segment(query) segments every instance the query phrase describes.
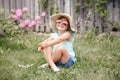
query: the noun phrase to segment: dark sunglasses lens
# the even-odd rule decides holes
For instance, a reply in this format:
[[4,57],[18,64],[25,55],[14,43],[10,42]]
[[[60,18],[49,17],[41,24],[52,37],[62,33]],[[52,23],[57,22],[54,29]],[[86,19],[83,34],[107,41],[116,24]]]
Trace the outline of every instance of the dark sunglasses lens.
[[65,26],[67,26],[67,24],[65,23],[62,24]]

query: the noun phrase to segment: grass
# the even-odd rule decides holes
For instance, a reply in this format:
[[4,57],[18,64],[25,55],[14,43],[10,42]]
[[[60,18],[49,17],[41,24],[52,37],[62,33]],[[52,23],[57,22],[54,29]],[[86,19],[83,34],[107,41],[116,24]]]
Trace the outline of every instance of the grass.
[[[61,70],[59,74],[56,74],[49,68],[42,69],[37,67],[44,63],[45,63],[45,61],[43,57],[43,53],[41,52],[40,54],[37,50],[37,44],[42,41],[48,37],[40,36],[35,36],[35,35],[31,33],[27,35],[23,35],[10,38],[0,38],[0,80],[120,80],[120,39],[112,36],[106,35],[102,37],[98,38],[93,35],[94,34],[88,33],[80,38],[80,36],[76,36],[74,45],[74,49],[76,54],[77,60],[73,66],[69,68],[66,68],[60,67],[60,71]],[[26,68],[22,68],[18,66],[19,64],[23,65],[34,64],[32,67]]]

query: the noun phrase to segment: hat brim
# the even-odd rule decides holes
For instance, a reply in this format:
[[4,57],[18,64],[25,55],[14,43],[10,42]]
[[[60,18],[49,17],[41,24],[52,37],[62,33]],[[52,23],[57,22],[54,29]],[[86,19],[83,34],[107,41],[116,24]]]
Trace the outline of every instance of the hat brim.
[[65,13],[57,13],[59,14],[55,14],[51,16],[50,17],[50,27],[51,27],[53,31],[57,32],[58,30],[56,26],[56,21],[59,17],[63,16],[68,19],[68,20],[70,24],[69,28],[71,28],[69,30],[73,32],[75,32],[75,30],[76,29],[72,28],[72,18],[70,17],[71,16]]

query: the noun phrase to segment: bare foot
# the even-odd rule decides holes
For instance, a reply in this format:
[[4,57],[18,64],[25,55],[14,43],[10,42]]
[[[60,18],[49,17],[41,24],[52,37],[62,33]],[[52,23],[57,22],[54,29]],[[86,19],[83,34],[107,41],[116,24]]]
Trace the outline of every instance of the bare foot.
[[38,67],[40,68],[44,68],[49,67],[49,64],[48,63],[44,63],[46,64],[42,64],[42,65]]

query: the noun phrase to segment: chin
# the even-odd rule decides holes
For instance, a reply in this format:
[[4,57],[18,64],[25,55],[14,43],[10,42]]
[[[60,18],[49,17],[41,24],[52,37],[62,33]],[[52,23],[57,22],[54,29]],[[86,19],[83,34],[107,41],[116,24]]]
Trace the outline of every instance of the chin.
[[62,31],[66,31],[67,30],[60,27],[57,27],[58,30]]
[[62,31],[66,31],[63,29],[58,29],[58,30]]

